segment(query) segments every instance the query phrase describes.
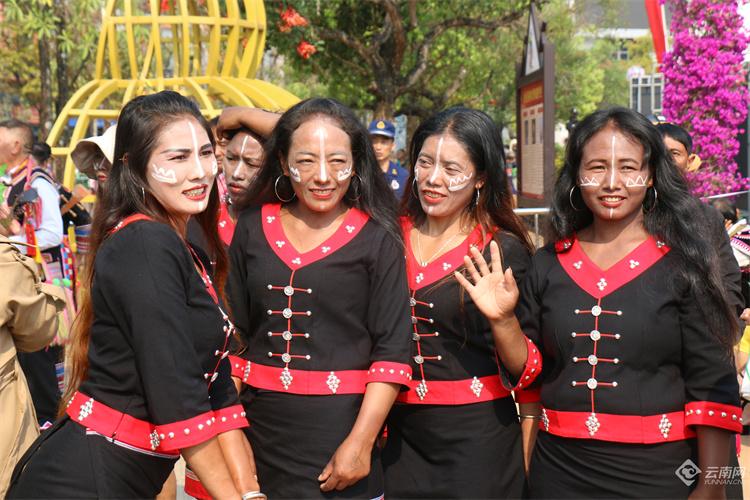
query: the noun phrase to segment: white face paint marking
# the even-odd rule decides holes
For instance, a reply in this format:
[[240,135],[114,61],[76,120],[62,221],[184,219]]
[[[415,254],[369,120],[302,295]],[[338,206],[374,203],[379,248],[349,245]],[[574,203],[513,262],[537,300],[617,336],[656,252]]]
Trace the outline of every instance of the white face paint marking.
[[316,133],[318,134],[320,143],[320,178],[321,182],[326,182],[327,178],[325,170],[325,130],[322,126],[318,126]]
[[187,121],[190,128],[194,145],[194,152],[197,169],[196,174],[198,177],[198,179],[204,178],[206,174],[201,165],[199,157],[199,149],[195,130],[191,121]]
[[[455,179],[449,179],[449,185],[448,190],[452,192],[457,191],[466,187],[469,183],[469,181],[473,175],[473,172],[467,176],[464,174]],[[461,185],[457,183],[462,182]]]
[[419,181],[419,168],[414,167],[414,178],[418,183]]
[[151,173],[152,178],[160,182],[171,184],[177,184],[176,176],[174,170],[170,169],[166,171],[162,168],[157,167],[154,163],[152,165],[154,172]]
[[595,178],[593,177],[589,179],[590,178],[584,177],[580,177],[579,180],[579,185],[580,187],[587,186],[598,186],[600,185],[599,181]]
[[443,143],[444,138],[442,137],[441,137],[438,144],[433,174],[429,180],[430,183],[434,183],[435,180],[438,172],[440,160],[440,156],[441,150]]
[[612,140],[611,153],[611,169],[610,188],[613,188],[615,184],[614,185],[615,171],[616,167],[615,166],[615,146],[616,136],[613,132]]
[[288,165],[290,173],[290,178],[295,182],[299,182],[302,180],[301,179],[299,171],[300,170],[293,168],[289,162]]
[[337,172],[337,179],[340,181],[346,180],[352,173],[352,171],[353,165],[349,165],[345,170]]
[[433,206],[429,206],[427,211],[429,212],[427,213],[432,213],[434,209],[434,207]]
[[240,159],[242,159],[246,142],[249,136],[247,135],[246,135],[243,140],[240,153]]
[[609,215],[610,219],[614,218],[613,217],[613,212],[614,208],[610,208]]
[[638,175],[634,182],[632,179],[627,179],[626,183],[626,187],[645,187],[647,184],[647,179],[640,175]]
[[199,205],[199,210],[201,213],[204,209],[204,203],[203,201],[199,201],[198,207]]
[[218,164],[215,158],[212,165],[212,175],[215,176],[218,174]]

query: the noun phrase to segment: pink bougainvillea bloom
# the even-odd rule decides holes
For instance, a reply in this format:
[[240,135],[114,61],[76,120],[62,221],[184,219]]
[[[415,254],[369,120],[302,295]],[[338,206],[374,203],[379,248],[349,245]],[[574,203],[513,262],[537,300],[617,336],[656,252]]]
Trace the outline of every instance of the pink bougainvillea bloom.
[[660,0],[669,5],[673,14],[670,28],[673,39],[673,50],[665,54],[662,69],[665,79],[663,103],[664,114],[668,120],[688,130],[693,138],[695,151],[704,161],[699,170],[688,174],[695,193],[704,196],[739,191],[749,188],[750,181],[739,173],[734,159],[739,149],[737,136],[741,131],[740,127],[748,113],[749,98],[742,70],[743,52],[750,42],[750,35],[744,28],[737,10],[737,2],[722,0]]

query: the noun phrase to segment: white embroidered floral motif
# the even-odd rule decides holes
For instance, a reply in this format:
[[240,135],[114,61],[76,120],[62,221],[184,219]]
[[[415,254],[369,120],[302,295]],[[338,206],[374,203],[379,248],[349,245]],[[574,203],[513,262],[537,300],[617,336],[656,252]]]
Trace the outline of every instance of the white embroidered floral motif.
[[419,273],[415,278],[416,283],[420,283],[424,278],[423,273]]
[[542,409],[542,422],[545,428],[545,432],[549,430],[549,419],[546,413],[546,409]]
[[672,424],[664,413],[663,416],[661,420],[659,425],[659,429],[665,439],[668,439],[668,436],[672,426]]
[[301,264],[301,261],[299,257],[298,257],[293,260],[292,261],[293,264],[297,265]]
[[416,392],[421,400],[423,400],[425,396],[428,391],[426,384],[426,383],[423,379],[418,385],[416,389]]
[[590,435],[593,436],[597,432],[600,427],[600,424],[593,411],[588,418],[585,423]]
[[444,271],[452,267],[451,264],[445,263],[443,263],[443,269]]
[[602,292],[607,285],[607,284],[604,278],[601,278],[599,282],[598,281],[597,286]]
[[471,389],[474,394],[478,397],[480,397],[484,385],[475,375],[470,386]]
[[267,216],[266,221],[267,219],[267,223],[271,223],[275,220],[275,216]]
[[346,231],[349,233],[352,233],[356,227],[347,225],[346,227]]
[[282,247],[285,243],[285,241],[276,241],[276,244],[278,248],[282,248]]
[[331,248],[331,247],[324,246],[322,247],[321,248],[321,249],[323,253],[327,253]]
[[280,378],[285,390],[289,390],[288,389],[293,380],[293,377],[289,371],[287,367],[285,367],[282,371]]
[[82,405],[80,405],[80,409],[78,419],[79,422],[92,414],[93,408],[94,399],[92,397]]
[[629,261],[630,265],[630,269],[635,269],[639,264],[639,262],[637,261],[631,260]]
[[578,270],[580,270],[582,263],[582,261],[577,261],[579,262],[576,262],[572,265]]
[[155,451],[160,444],[160,440],[159,435],[155,429],[150,435],[150,442],[152,451]]
[[335,394],[340,383],[340,379],[337,377],[333,371],[331,371],[330,374],[327,379],[327,385],[331,391]]

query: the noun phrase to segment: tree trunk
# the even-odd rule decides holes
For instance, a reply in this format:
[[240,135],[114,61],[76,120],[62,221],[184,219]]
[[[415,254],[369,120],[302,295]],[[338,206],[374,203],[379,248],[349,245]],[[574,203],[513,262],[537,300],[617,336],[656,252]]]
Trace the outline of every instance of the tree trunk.
[[[55,52],[57,67],[56,77],[58,94],[55,100],[55,114],[59,115],[63,108],[70,98],[70,93],[69,71],[66,54],[57,47]],[[56,31],[58,36],[62,34],[67,23],[67,15],[66,1],[58,0],[55,4],[55,14],[59,20],[56,23]]]
[[40,36],[38,40],[38,44],[40,63],[40,74],[41,100],[39,113],[40,121],[37,141],[41,141],[45,140],[49,131],[48,125],[52,118],[51,113],[53,107],[52,92],[52,86],[49,47],[47,36]]

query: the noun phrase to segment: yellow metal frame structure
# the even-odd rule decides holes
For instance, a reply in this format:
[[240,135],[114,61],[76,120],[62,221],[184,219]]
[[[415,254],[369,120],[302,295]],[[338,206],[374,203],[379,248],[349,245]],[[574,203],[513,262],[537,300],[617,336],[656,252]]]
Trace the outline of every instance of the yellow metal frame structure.
[[[122,106],[138,95],[149,94],[169,89],[195,99],[205,117],[210,119],[220,114],[223,107],[230,106],[256,107],[273,111],[283,111],[300,100],[294,95],[270,83],[253,78],[262,61],[266,35],[265,7],[262,0],[154,0],[147,3],[142,0],[108,0],[103,17],[101,34],[97,52],[95,78],[78,89],[62,110],[51,130],[47,140],[55,157],[67,157],[63,184],[72,189],[75,181],[75,168],[69,155],[76,143],[88,135],[91,119],[116,119]],[[57,146],[72,117],[77,118],[67,146]]]

